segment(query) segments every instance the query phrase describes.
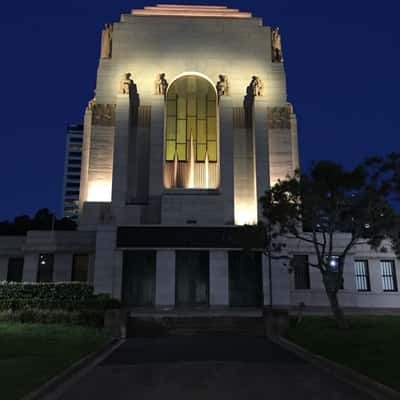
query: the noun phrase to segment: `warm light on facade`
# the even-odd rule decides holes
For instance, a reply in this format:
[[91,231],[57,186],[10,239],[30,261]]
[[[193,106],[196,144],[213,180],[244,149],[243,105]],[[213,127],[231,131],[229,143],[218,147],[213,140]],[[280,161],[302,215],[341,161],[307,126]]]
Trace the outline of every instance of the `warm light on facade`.
[[257,215],[257,207],[255,203],[254,204],[250,203],[244,203],[238,202],[238,204],[235,203],[235,225],[253,225],[257,224],[258,220]]
[[111,182],[99,181],[95,181],[93,182],[89,182],[88,187],[88,194],[87,201],[92,202],[110,202],[111,200]]

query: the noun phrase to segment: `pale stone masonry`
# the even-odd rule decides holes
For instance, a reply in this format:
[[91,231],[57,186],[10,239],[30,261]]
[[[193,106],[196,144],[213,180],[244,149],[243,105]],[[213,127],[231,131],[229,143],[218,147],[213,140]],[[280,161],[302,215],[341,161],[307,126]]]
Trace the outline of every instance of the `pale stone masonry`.
[[[14,275],[25,281],[36,281],[40,275],[55,281],[68,281],[78,276],[93,284],[97,293],[107,293],[121,300],[126,307],[154,310],[159,308],[260,307],[269,303],[269,263],[261,251],[243,252],[241,239],[243,225],[256,223],[262,216],[259,199],[268,187],[299,168],[297,122],[293,104],[288,103],[284,65],[286,59],[283,34],[283,49],[279,29],[264,25],[262,20],[248,13],[222,6],[195,6],[157,5],[122,15],[120,21],[106,25],[101,35],[101,47],[94,98],[88,104],[84,116],[79,224],[77,232],[30,232],[23,238],[0,237],[0,280]],[[377,253],[365,247],[350,255],[347,261],[344,285],[339,297],[345,307],[400,308],[400,298],[397,291],[398,264],[392,252]],[[328,303],[318,271],[304,270],[301,277],[289,274],[285,262],[273,260],[272,269],[273,300],[276,306],[293,307],[302,302],[310,306],[326,307]],[[287,252],[291,255],[314,257],[313,249],[296,242],[288,242]],[[383,261],[392,268],[388,283],[383,281]],[[361,261],[365,275],[355,277],[355,262]],[[9,270],[23,265],[22,273],[9,274]],[[360,291],[360,282],[368,286],[369,290]]]

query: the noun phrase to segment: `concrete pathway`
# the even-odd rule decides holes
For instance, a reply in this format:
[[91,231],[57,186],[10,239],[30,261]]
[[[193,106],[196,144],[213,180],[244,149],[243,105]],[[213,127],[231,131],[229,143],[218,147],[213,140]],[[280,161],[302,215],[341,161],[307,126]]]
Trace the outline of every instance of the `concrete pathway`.
[[150,339],[129,339],[104,361],[79,381],[70,387],[60,396],[50,398],[64,400],[123,400],[130,399],[147,400],[154,399],[195,400],[199,399],[206,400],[266,399],[325,400],[369,400],[368,396],[307,363],[264,338],[226,337],[166,337]]

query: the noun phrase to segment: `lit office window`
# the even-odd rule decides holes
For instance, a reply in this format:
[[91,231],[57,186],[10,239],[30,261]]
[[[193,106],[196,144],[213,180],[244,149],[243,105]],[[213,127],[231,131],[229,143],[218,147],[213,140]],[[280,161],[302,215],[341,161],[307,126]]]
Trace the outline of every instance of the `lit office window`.
[[381,273],[383,290],[388,292],[393,291],[397,291],[397,280],[395,268],[395,264],[393,260],[382,260],[384,261],[380,261]]
[[370,283],[369,272],[368,261],[366,260],[356,260],[354,264],[355,272],[355,277],[356,289],[359,291],[370,291]]

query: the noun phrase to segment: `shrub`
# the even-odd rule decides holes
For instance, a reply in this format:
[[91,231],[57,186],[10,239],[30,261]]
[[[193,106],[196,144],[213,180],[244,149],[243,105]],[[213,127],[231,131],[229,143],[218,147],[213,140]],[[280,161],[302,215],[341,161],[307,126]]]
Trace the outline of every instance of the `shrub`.
[[86,326],[99,328],[103,327],[104,321],[104,311],[96,310],[82,310],[76,311],[54,310],[30,309],[23,309],[21,310],[16,310],[0,311],[0,322],[38,323],[45,324],[81,325]]
[[121,303],[107,295],[94,295],[93,290],[93,286],[83,283],[70,282],[64,283],[24,283],[2,282],[0,285],[0,310],[22,310],[26,309],[57,310],[73,311],[86,310],[104,310],[110,308],[119,308]]

